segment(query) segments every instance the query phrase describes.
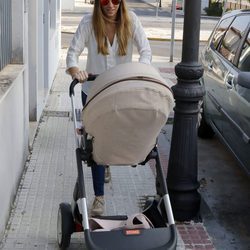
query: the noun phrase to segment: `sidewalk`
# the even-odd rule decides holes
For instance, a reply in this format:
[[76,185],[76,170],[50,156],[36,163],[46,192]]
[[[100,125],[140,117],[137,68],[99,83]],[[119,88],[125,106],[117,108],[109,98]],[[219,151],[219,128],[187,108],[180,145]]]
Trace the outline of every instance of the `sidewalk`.
[[[33,144],[30,157],[26,165],[25,169],[8,225],[2,249],[6,250],[21,249],[29,250],[38,249],[57,249],[56,238],[57,208],[60,202],[71,202],[73,189],[76,177],[76,161],[75,163],[73,124],[70,118],[71,107],[68,95],[68,86],[71,80],[65,73],[65,49],[62,53],[62,57],[54,83],[42,118],[39,124],[36,137]],[[148,197],[155,195],[154,176],[150,168],[146,167],[130,168],[125,167],[111,168],[112,174],[112,179],[111,183],[105,184],[106,202],[106,210],[109,214],[126,213],[131,214],[141,209],[140,204]],[[212,243],[202,223],[196,223],[192,222],[182,223],[177,225],[179,231],[178,244],[177,249],[213,249]],[[174,84],[175,77],[173,74],[174,63],[167,63],[165,58],[154,58],[154,64],[160,71],[169,84]],[[162,164],[166,166],[168,157],[169,147],[169,141],[165,135],[171,132],[171,125],[167,125],[163,130],[160,136],[160,148]],[[92,201],[93,195],[91,176],[89,169],[85,168],[86,179],[86,183],[89,205]],[[82,233],[77,234],[73,234],[71,248],[69,249],[77,249],[84,247]],[[80,107],[80,96],[76,94],[77,106]],[[80,63],[84,66],[85,62],[84,57],[81,57]]]
[[[7,228],[4,241],[2,243],[2,250],[24,249],[27,250],[40,249],[58,249],[56,239],[57,212],[59,203],[64,202],[71,202],[74,184],[76,179],[76,173],[75,148],[73,124],[70,118],[71,107],[68,95],[68,86],[71,80],[65,73],[65,58],[66,50],[62,50],[62,57],[54,83],[42,118],[37,130],[37,134],[32,147],[32,151],[29,159],[26,165]],[[136,168],[120,167],[111,167],[112,181],[105,185],[106,203],[106,208],[107,214],[121,214],[126,213],[130,214],[141,210],[141,206],[147,197],[152,197],[155,193],[154,180],[154,175],[150,167],[140,167]],[[213,249],[213,245],[202,223],[195,223],[191,221],[186,223],[178,223],[177,227],[179,232],[177,249]],[[171,85],[174,79],[173,72],[174,63],[168,63],[162,58],[155,58],[155,65]],[[169,142],[165,134],[170,133],[172,125],[167,125],[162,131],[159,144],[160,148],[162,164],[166,166],[168,157],[169,147]],[[93,195],[92,183],[90,170],[86,167],[84,169],[86,176],[87,197],[89,205],[92,201]],[[72,237],[71,245],[70,249],[84,249],[83,233],[75,233]],[[76,96],[76,105],[80,107],[79,90]],[[85,63],[84,57],[81,57],[80,63],[84,65]]]
[[[59,249],[56,240],[57,215],[58,207],[61,202],[71,202],[76,176],[75,146],[73,124],[71,120],[71,107],[68,89],[71,78],[65,74],[65,60],[66,50],[62,50],[62,55],[56,76],[42,117],[37,129],[37,133],[32,146],[32,150],[24,171],[7,227],[4,240],[0,245],[0,249],[7,250],[19,249],[32,250],[54,250]],[[145,200],[155,194],[154,179],[154,174],[149,166],[133,168],[125,167],[111,167],[112,178],[111,183],[105,184],[106,208],[107,214],[129,214],[140,211]],[[213,250],[214,246],[203,224],[192,221],[184,223],[177,223],[178,237],[177,249],[200,249]],[[175,63],[169,63],[166,57],[153,57],[153,63],[170,86],[176,83],[174,72]],[[163,129],[159,137],[159,147],[162,164],[166,170],[168,158],[172,125],[168,124]],[[86,188],[88,204],[91,204],[93,197],[92,180],[89,168],[84,167]],[[72,237],[70,249],[85,249],[83,233],[74,233]],[[79,91],[76,91],[76,107],[81,108]],[[85,53],[80,59],[80,64],[85,67]],[[139,56],[135,54],[134,59]]]

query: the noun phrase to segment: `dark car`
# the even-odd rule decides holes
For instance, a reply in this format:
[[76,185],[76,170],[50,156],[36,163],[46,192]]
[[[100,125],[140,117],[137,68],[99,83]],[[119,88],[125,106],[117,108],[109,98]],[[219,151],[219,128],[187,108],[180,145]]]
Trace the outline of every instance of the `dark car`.
[[216,26],[210,37],[207,45],[201,53],[200,60],[204,68],[204,74],[200,83],[205,87],[206,93],[203,99],[202,107],[201,111],[202,117],[198,131],[198,136],[204,138],[212,137],[215,132],[219,136],[244,168],[249,176],[250,172],[250,10],[237,10],[225,14],[220,20]]

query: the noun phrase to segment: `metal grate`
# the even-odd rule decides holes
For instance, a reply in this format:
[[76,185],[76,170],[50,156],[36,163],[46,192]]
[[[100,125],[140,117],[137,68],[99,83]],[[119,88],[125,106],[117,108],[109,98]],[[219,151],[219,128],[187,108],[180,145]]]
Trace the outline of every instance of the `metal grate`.
[[48,110],[44,110],[43,112],[43,116],[56,117],[70,117],[70,112],[66,111],[60,111]]
[[11,4],[11,0],[0,0],[0,70],[2,70],[5,66],[11,62],[12,42],[12,35],[11,37],[12,31],[11,27],[12,25]]

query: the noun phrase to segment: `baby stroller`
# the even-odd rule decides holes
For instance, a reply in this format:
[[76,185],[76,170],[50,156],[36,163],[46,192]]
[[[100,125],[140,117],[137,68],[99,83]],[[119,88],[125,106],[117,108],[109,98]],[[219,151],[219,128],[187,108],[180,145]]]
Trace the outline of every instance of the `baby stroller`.
[[[71,205],[67,203],[61,203],[59,207],[57,224],[58,232],[58,243],[60,248],[65,249],[69,246],[72,232],[84,231],[85,242],[87,249],[120,250],[175,249],[177,242],[177,234],[169,197],[166,182],[160,162],[157,146],[157,137],[166,122],[173,105],[173,97],[171,91],[155,68],[150,65],[139,63],[125,63],[117,66],[97,76],[92,76],[92,87],[83,110],[83,127],[81,137],[75,132],[76,145],[76,154],[78,175]],[[125,165],[129,166],[144,165],[150,160],[155,160],[158,185],[157,192],[160,197],[157,201],[157,209],[153,213],[145,205],[145,213],[152,222],[154,227],[145,229],[141,228],[135,229],[123,228],[107,231],[95,231],[90,228],[90,222],[88,214],[82,162],[86,162],[88,166],[93,167],[97,164],[114,166]],[[77,127],[77,117],[74,99],[74,88],[78,82],[74,80],[70,86],[70,93],[75,131]],[[100,216],[101,220],[123,221],[127,220],[128,216],[113,215],[115,216]],[[154,225],[155,217],[160,218]]]

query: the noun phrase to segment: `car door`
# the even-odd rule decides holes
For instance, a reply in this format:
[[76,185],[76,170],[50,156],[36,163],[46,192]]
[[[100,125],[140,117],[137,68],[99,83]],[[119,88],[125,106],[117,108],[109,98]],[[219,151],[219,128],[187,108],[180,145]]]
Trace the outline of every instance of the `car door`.
[[217,130],[218,133],[222,133],[222,125],[224,117],[223,116],[218,108],[222,105],[225,91],[224,80],[225,77],[228,73],[228,66],[226,61],[225,63],[224,57],[219,54],[218,48],[227,30],[234,18],[232,16],[222,20],[217,26],[214,31],[209,42],[209,44],[201,54],[201,61],[204,71],[202,82],[205,86],[206,94],[204,98],[204,113],[206,118],[211,124],[213,128]]
[[203,80],[206,91],[204,102],[205,117],[238,159],[241,164],[246,168],[248,173],[250,173],[250,152],[249,145],[250,127],[249,118],[250,114],[249,103],[249,89],[242,90],[242,86],[237,83],[238,74],[243,70],[249,70],[250,59],[248,59],[249,53],[249,26],[250,21],[249,12],[242,12],[234,16],[227,16],[219,23],[211,37],[210,44],[201,55],[201,60],[204,70]]
[[223,124],[223,136],[226,142],[240,162],[243,167],[247,170],[248,174],[250,174],[250,89],[242,85],[238,80],[238,74],[243,71],[247,71],[250,72],[250,35],[249,31],[250,27],[250,14],[237,17],[230,28],[237,32],[239,38],[237,47],[238,51],[236,51],[235,56],[231,55],[232,58],[228,57],[233,63],[235,65],[231,67],[225,79],[225,86],[227,89],[225,94],[228,98],[223,109],[225,110],[227,118]]

